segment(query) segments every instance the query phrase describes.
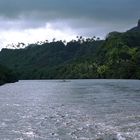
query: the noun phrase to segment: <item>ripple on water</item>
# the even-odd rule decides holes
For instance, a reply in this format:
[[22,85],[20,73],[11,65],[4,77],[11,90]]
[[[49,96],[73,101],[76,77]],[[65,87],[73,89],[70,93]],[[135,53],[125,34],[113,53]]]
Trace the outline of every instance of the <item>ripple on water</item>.
[[4,140],[73,140],[136,140],[140,140],[140,100],[140,96],[139,92],[140,90],[138,81],[117,81],[107,80],[108,81],[101,80],[82,80],[78,81],[65,82],[63,83],[56,81],[21,81],[10,86],[0,88],[0,139]]

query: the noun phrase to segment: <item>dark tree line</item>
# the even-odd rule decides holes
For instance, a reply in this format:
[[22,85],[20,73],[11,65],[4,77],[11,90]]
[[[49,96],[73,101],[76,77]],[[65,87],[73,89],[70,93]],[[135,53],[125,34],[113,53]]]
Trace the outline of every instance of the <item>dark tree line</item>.
[[0,85],[7,83],[16,82],[17,81],[17,77],[15,73],[4,66],[0,65]]

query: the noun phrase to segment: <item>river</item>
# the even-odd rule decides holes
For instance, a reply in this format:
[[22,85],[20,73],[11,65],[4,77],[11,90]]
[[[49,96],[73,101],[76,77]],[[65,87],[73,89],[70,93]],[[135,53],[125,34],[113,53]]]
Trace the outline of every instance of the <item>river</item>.
[[140,81],[136,80],[65,80],[67,81],[59,80],[22,80],[18,82],[10,84],[6,84],[0,87],[0,140],[140,140]]

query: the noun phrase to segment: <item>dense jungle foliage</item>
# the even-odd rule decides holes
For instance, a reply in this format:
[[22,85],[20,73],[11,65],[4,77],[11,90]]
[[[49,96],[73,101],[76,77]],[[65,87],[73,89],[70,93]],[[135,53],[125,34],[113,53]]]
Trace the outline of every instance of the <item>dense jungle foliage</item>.
[[17,81],[17,77],[15,73],[7,68],[1,65],[0,66],[0,85],[7,83],[16,82]]

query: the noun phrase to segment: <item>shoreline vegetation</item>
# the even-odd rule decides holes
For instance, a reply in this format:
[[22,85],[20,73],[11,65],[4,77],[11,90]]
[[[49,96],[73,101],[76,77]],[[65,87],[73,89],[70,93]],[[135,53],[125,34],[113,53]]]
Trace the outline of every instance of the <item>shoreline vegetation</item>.
[[0,86],[5,84],[8,83],[13,83],[18,81],[18,79],[15,73],[11,70],[4,66],[0,65]]
[[16,48],[14,49],[3,48],[0,53],[0,64],[4,66],[0,66],[0,85],[6,82],[10,82],[17,81],[17,79],[26,80],[31,79],[29,80],[38,79],[140,79],[140,20],[137,26],[127,31],[122,33],[118,32],[112,32],[108,34],[105,40],[101,40],[97,37],[89,38],[77,37],[77,40],[73,40],[69,42],[63,41],[55,41],[55,39],[51,42],[46,41],[42,42],[38,42],[34,44],[31,44],[24,48],[20,48],[25,44],[20,42],[17,46],[11,46]]

